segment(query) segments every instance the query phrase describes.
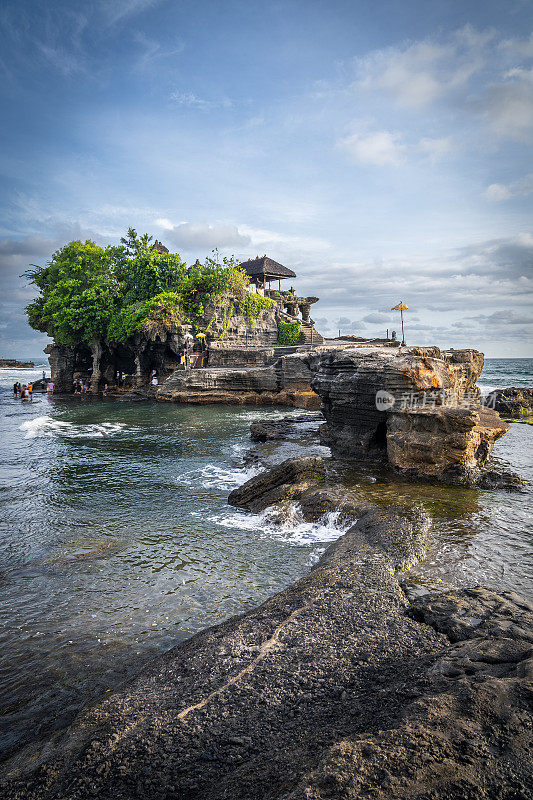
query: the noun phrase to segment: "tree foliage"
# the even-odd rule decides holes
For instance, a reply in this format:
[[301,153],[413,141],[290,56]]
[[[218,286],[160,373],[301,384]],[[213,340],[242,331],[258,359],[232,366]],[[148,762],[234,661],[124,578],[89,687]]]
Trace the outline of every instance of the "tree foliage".
[[278,323],[278,343],[283,346],[295,345],[299,342],[301,329],[299,321],[290,322],[280,321]]
[[211,258],[188,267],[178,254],[160,252],[150,247],[151,238],[147,233],[141,236],[131,227],[118,247],[102,247],[91,241],[73,241],[58,250],[47,264],[26,273],[27,278],[39,288],[40,296],[26,307],[31,326],[52,336],[57,343],[70,346],[84,342],[107,341],[111,343],[125,342],[139,331],[153,337],[182,323],[192,324],[197,328],[204,324],[207,305],[214,302],[228,309],[234,303],[251,320],[272,304],[270,299],[250,294],[248,276],[240,270],[234,258],[223,258],[221,264]]

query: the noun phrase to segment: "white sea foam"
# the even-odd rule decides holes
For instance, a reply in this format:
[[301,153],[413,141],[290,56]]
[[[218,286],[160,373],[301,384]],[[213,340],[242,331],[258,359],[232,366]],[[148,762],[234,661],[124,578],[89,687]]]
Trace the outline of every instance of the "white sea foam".
[[48,416],[40,416],[25,422],[20,425],[20,430],[25,431],[25,438],[33,438],[47,436],[59,436],[67,438],[102,438],[114,435],[122,431],[126,426],[122,423],[102,423],[83,425],[77,425],[73,423],[61,421]]
[[228,467],[224,467],[213,464],[207,464],[203,468],[184,473],[176,478],[176,482],[181,485],[191,486],[200,485],[206,489],[217,488],[215,489],[230,490],[241,485],[248,480],[258,474],[260,470],[254,467],[246,468]]
[[280,511],[269,509],[259,514],[251,514],[237,510],[214,515],[207,519],[222,528],[246,530],[257,532],[261,536],[271,537],[295,545],[308,545],[333,541],[345,532],[352,525],[354,521],[341,519],[338,511],[329,512],[315,522],[305,522],[298,504],[291,504]]

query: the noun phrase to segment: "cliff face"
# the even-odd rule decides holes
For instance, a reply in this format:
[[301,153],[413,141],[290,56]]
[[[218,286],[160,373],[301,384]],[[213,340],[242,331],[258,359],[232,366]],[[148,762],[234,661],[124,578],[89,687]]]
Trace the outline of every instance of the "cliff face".
[[310,387],[311,372],[303,357],[297,354],[279,357],[273,365],[260,367],[219,367],[196,370],[177,370],[158,388],[157,399],[179,402],[201,403],[256,404],[280,404],[318,410],[320,400]]
[[312,374],[311,386],[321,399],[326,422],[322,432],[324,441],[339,455],[351,458],[377,457],[386,460],[399,470],[408,474],[472,482],[477,465],[486,460],[495,441],[510,428],[500,419],[497,413],[479,404],[479,390],[475,385],[483,366],[483,355],[475,350],[442,352],[437,348],[411,348],[400,351],[388,349],[319,350],[306,357]]

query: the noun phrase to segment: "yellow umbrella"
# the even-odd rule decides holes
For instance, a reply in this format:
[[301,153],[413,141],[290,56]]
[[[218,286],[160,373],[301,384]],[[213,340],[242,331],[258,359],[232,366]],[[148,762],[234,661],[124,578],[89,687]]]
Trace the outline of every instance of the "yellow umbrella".
[[206,334],[201,332],[200,332],[196,334],[196,338],[200,339],[202,338],[206,338]]
[[404,328],[403,315],[403,311],[409,310],[408,309],[407,305],[402,302],[404,301],[400,301],[398,304],[391,308],[391,310],[400,310],[401,315],[402,335],[402,345],[405,345]]

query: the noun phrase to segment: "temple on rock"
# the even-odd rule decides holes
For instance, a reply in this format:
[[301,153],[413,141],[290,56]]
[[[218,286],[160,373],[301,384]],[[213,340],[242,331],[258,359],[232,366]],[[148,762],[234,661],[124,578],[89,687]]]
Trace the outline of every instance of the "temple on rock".
[[272,281],[277,281],[279,291],[281,291],[281,280],[288,278],[296,278],[296,273],[266,256],[266,254],[261,257],[257,256],[256,257],[240,264],[240,267],[247,273],[251,280],[251,284],[260,292],[265,292],[267,282],[270,291]]
[[[280,355],[323,343],[324,339],[314,327],[310,314],[311,305],[318,301],[317,297],[299,296],[292,286],[287,290],[281,290],[281,280],[297,278],[295,272],[265,255],[239,264],[241,268],[250,278],[250,292],[270,300],[255,318],[247,314],[240,302],[214,301],[206,306],[199,324],[176,323],[169,326],[154,326],[149,330],[135,333],[129,340],[115,344],[101,340],[92,344],[82,343],[71,348],[54,343],[46,348],[57,391],[71,391],[75,379],[89,380],[92,393],[98,393],[106,384],[113,389],[118,383],[129,388],[141,388],[149,385],[151,377],[156,373],[159,384],[179,369],[214,367],[266,366],[275,362]],[[170,251],[157,239],[150,248],[161,253]],[[291,332],[288,342],[281,334],[284,325]]]
[[[213,298],[202,305],[201,316],[192,321],[185,317],[152,323],[126,339],[113,343],[104,338],[90,343],[83,341],[71,347],[54,343],[46,347],[57,392],[71,392],[75,380],[89,381],[91,393],[97,394],[107,385],[110,390],[145,389],[157,377],[157,396],[183,400],[196,396],[189,386],[182,392],[176,389],[187,371],[189,380],[212,380],[211,371],[215,370],[218,381],[222,368],[233,370],[246,369],[246,381],[251,381],[243,396],[257,395],[257,402],[283,402],[290,383],[292,392],[304,393],[304,400],[287,400],[288,404],[317,403],[319,398],[310,391],[308,369],[300,362],[286,360],[291,354],[302,355],[308,350],[324,343],[325,339],[314,327],[310,314],[312,305],[318,302],[318,297],[297,294],[293,286],[282,290],[282,281],[296,278],[296,272],[265,255],[240,263],[240,268],[250,277],[249,298]],[[266,373],[254,377],[253,371],[271,367],[268,379],[273,385],[266,388],[262,383]],[[150,247],[163,255],[170,251],[157,239]],[[234,402],[235,392],[220,392],[220,402]],[[392,340],[367,340],[385,346],[399,345],[393,334]],[[284,368],[276,373],[275,365],[288,365],[289,373]]]

